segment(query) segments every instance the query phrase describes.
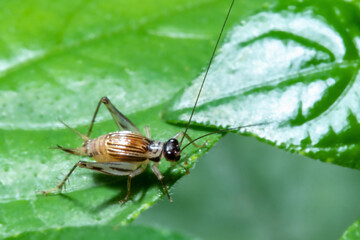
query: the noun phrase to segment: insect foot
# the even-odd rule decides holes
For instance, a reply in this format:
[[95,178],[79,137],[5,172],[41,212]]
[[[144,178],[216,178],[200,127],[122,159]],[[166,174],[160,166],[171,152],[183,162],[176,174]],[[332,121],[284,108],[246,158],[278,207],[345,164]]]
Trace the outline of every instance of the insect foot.
[[41,191],[42,194],[46,196],[47,195],[58,190],[61,190],[61,188],[57,187],[47,190],[43,191]]
[[129,199],[122,199],[124,200],[120,200],[118,203],[121,205],[125,204],[128,200]]

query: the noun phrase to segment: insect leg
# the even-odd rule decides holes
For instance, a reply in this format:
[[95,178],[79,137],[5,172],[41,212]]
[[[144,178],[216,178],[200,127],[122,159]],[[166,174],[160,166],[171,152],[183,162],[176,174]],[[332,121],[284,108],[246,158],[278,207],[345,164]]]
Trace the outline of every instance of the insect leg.
[[119,111],[116,108],[107,97],[102,97],[99,102],[97,106],[91,122],[87,136],[89,137],[91,133],[92,129],[94,123],[99,109],[102,102],[105,105],[111,114],[115,123],[120,131],[121,129],[127,130],[138,133],[140,133],[140,132],[136,126],[127,118]]
[[145,128],[145,133],[147,138],[151,139],[150,127],[146,125]]
[[160,182],[161,180],[161,182],[170,202],[174,202],[173,201],[170,195],[169,194],[168,190],[166,185],[164,184],[163,179],[164,178],[160,171],[158,167],[158,163],[153,163],[152,168],[152,169],[154,173],[157,177]]
[[124,204],[128,199],[130,195],[131,191],[131,179],[140,174],[146,169],[147,164],[143,164],[142,166],[129,174],[127,184],[127,193],[124,199],[120,201],[119,200],[119,204]]
[[184,170],[187,175],[191,173],[190,172],[189,169],[185,168],[189,165],[188,164],[187,160],[188,156],[185,156],[186,161],[185,159],[184,164],[186,166],[182,166],[180,163],[176,162],[173,162],[171,165],[172,169],[173,168],[176,166],[180,167],[180,168],[184,169]]
[[[206,142],[200,145],[197,144],[193,142],[192,141],[192,140],[189,135],[185,133],[182,131],[178,133],[172,138],[174,138],[178,140],[182,139],[184,135],[188,140],[188,141],[192,142],[192,145],[195,145],[193,146],[200,148],[198,147],[202,147],[206,145]],[[187,158],[185,158],[186,160],[184,162],[185,166],[189,165],[188,164]],[[189,171],[189,170],[185,168],[184,169],[185,169],[188,175]]]
[[61,190],[64,186],[66,182],[70,176],[76,168],[77,167],[78,167],[81,162],[80,160],[79,162],[75,164],[69,172],[61,182],[61,183],[54,188],[44,191],[42,191],[42,194],[46,195],[57,190]]
[[138,169],[140,164],[129,162],[92,162],[80,161],[78,164],[79,167],[84,168],[95,171],[105,174],[117,176],[127,176]]
[[[192,142],[192,144],[196,147],[202,147],[206,145],[206,143],[204,143],[200,145],[197,144],[193,142],[192,141],[192,140],[189,135],[185,133],[182,131],[178,133],[172,138],[174,138],[178,140],[182,139],[184,135],[188,140],[190,142]],[[184,161],[184,165],[187,166],[188,164],[187,158],[185,158],[186,160]],[[189,170],[185,168],[184,169],[185,169],[188,175],[189,171]],[[180,143],[181,145],[181,142]]]
[[[189,135],[185,133],[182,131],[178,133],[172,138],[178,139],[176,140],[180,140],[184,135],[190,142],[192,142],[192,140]],[[195,147],[201,147],[205,146],[206,143],[199,145],[195,143],[192,143]]]

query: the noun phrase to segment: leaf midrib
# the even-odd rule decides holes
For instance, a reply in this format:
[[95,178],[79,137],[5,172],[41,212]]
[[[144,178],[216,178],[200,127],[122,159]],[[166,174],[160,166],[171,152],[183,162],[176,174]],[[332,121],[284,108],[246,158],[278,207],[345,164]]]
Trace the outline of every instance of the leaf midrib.
[[[326,64],[322,64],[322,66],[317,66],[310,68],[299,70],[298,72],[289,74],[285,76],[276,77],[265,82],[257,84],[252,85],[248,87],[234,90],[226,93],[227,94],[220,94],[208,101],[199,104],[197,108],[199,109],[205,105],[219,105],[218,102],[229,101],[232,99],[252,93],[264,88],[269,88],[273,89],[277,88],[277,86],[285,81],[290,82],[295,81],[299,81],[299,77],[304,77],[310,75],[321,73],[325,71],[329,71],[335,68],[345,68],[350,67],[359,68],[360,64],[360,59],[355,60],[346,61],[338,62],[334,62]],[[187,107],[175,112],[186,112],[193,107]],[[353,83],[355,79],[350,79],[348,85]],[[343,95],[344,93],[340,94]]]

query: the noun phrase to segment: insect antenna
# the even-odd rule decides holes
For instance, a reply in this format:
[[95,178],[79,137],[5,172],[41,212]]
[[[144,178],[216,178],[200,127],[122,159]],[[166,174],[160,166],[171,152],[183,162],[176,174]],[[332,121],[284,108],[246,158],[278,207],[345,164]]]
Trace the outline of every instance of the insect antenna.
[[271,122],[262,122],[264,123],[259,123],[246,125],[232,128],[223,129],[213,132],[203,135],[191,141],[183,147],[180,151],[180,153],[191,144],[192,144],[198,140],[202,138],[206,137],[213,134],[224,132],[229,132],[241,129],[242,128],[244,128],[258,126],[264,125],[271,124]]
[[231,11],[235,0],[232,0],[231,4],[229,9],[222,27],[219,35],[211,57],[205,73],[200,89],[196,98],[196,100],[189,119],[186,129],[185,129],[183,137],[181,138],[180,145],[180,147],[182,143],[189,127],[194,113],[202,90],[204,84],[209,70],[215,54],[217,48],[219,43],[224,29]]
[[64,125],[66,127],[76,134],[85,141],[88,141],[89,139],[89,137],[85,135],[80,133],[74,129],[72,128],[60,119],[57,120]]

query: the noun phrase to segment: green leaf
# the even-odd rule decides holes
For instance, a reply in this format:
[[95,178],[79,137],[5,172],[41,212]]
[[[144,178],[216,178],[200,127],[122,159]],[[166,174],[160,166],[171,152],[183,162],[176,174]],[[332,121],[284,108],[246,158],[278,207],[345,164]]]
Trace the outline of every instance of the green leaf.
[[[353,168],[360,169],[360,98],[358,92],[360,88],[360,61],[359,57],[360,39],[360,4],[353,1],[282,1],[269,10],[255,14],[232,29],[215,59],[207,79],[193,120],[197,125],[218,128],[234,127],[265,122],[270,124],[238,130],[239,132],[253,135],[262,140],[277,146],[315,159]],[[165,116],[170,122],[186,122],[193,104],[189,97],[197,93],[201,80],[200,76],[190,87],[176,97]]]
[[[175,93],[189,84],[207,63],[229,6],[229,2],[200,0],[195,3],[189,0],[181,1],[148,0],[134,1],[44,1],[39,0],[19,1],[0,1],[0,160],[0,238],[24,232],[43,230],[69,226],[77,228],[92,225],[125,224],[131,221],[163,196],[161,184],[150,170],[133,180],[131,200],[121,207],[118,203],[126,194],[126,178],[106,176],[83,169],[77,169],[70,178],[71,182],[64,193],[42,196],[39,191],[51,189],[78,160],[88,160],[50,149],[57,144],[67,147],[76,147],[82,144],[81,140],[57,121],[58,117],[80,132],[86,133],[97,103],[102,96],[108,96],[117,107],[141,129],[149,124],[153,139],[165,141],[185,128],[167,123],[161,119],[162,110]],[[110,115],[102,109],[95,125],[92,137],[98,136],[116,130]],[[186,172],[180,167],[171,168],[169,163],[163,162],[160,167],[167,185],[171,187]],[[207,151],[221,136],[213,135],[207,139],[207,146],[198,149],[191,146],[185,152],[189,161],[188,168],[192,168],[196,159]],[[234,9],[230,26],[238,19],[261,5],[261,1],[255,1]],[[190,129],[189,133],[193,138],[209,132],[199,129]]]
[[50,240],[55,239],[59,240],[66,239],[89,239],[87,240],[96,239],[105,239],[109,240],[116,239],[134,239],[143,240],[147,239],[160,240],[183,240],[194,239],[181,234],[162,229],[158,229],[150,227],[138,226],[115,227],[109,226],[85,226],[81,227],[71,227],[56,229],[48,229],[43,231],[35,232],[28,232],[17,235],[12,237],[6,238],[6,240],[29,239],[33,240],[40,239],[45,239]]
[[[107,176],[84,169],[76,169],[64,194],[55,194],[48,196],[44,196],[39,192],[54,187],[57,182],[56,178],[62,178],[78,160],[89,160],[64,153],[47,148],[59,143],[72,146],[79,146],[80,142],[72,132],[66,129],[59,129],[55,130],[2,130],[1,134],[6,140],[4,148],[9,150],[3,152],[4,166],[2,176],[0,212],[0,235],[7,236],[26,231],[33,231],[37,229],[52,228],[60,226],[76,226],[106,224],[125,224],[136,218],[140,212],[148,208],[163,196],[162,188],[160,183],[150,169],[132,181],[132,189],[131,200],[122,206],[117,203],[126,196],[126,178]],[[159,116],[163,105],[130,115],[136,122],[145,121],[137,126],[144,127],[145,123],[152,127],[154,139],[164,140],[173,134],[182,130],[181,127],[172,126],[163,122]],[[160,169],[164,176],[164,180],[168,186],[172,186],[181,176],[185,175],[185,170],[179,167],[171,168],[167,161],[160,164]],[[213,136],[205,148],[199,149],[192,147],[185,153],[189,155],[189,169],[193,166],[195,160],[200,156],[218,140],[219,136]],[[95,125],[99,129],[105,129],[110,126],[114,125],[110,120]],[[191,132],[196,136],[206,133],[201,130]],[[15,142],[17,143],[17,148],[7,148]],[[80,131],[85,132],[86,127],[82,127]]]
[[355,240],[359,239],[360,235],[360,220],[359,220],[354,223],[348,228],[340,239],[341,240]]

